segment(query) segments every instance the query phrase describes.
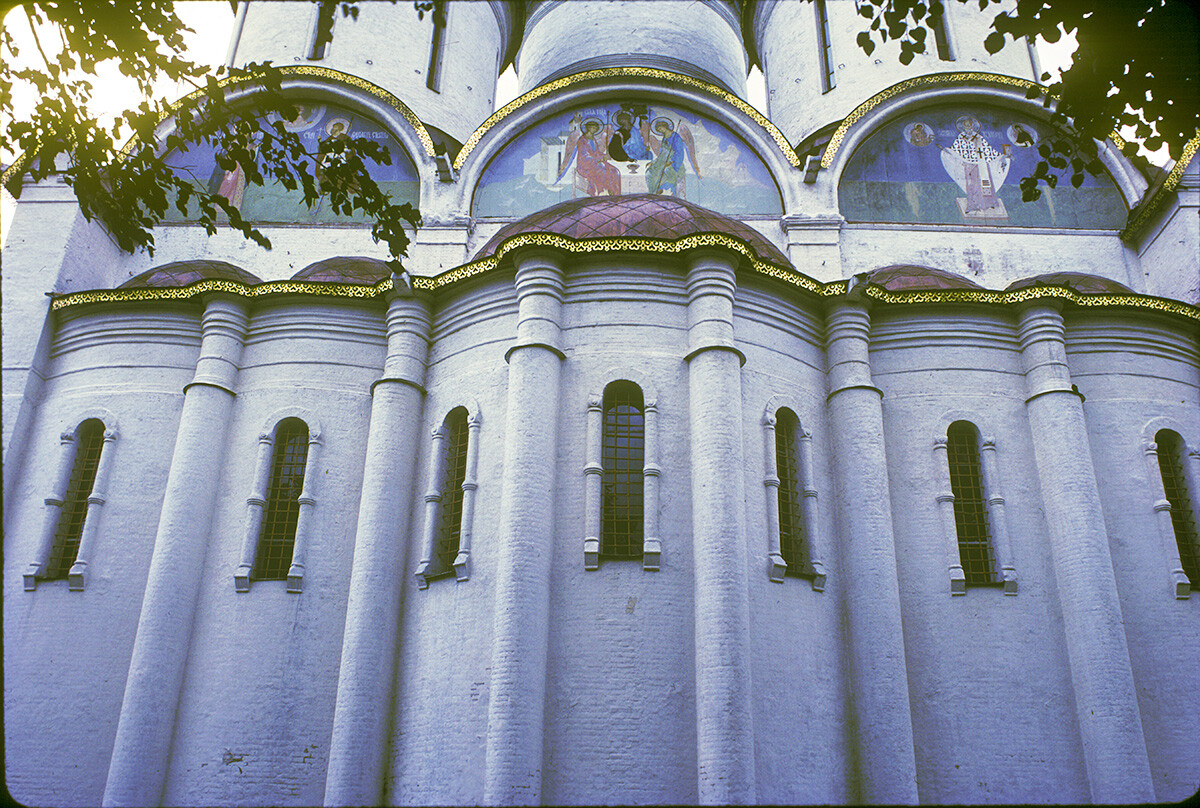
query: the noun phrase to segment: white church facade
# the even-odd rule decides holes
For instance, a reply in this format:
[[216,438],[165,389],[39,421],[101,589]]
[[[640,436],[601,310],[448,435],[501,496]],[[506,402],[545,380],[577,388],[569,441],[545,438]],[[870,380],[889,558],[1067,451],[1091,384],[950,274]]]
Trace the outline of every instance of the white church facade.
[[[230,62],[275,61],[301,112],[285,124],[311,142],[346,135],[380,141],[394,158],[374,179],[423,213],[401,276],[392,276],[366,224],[217,168],[202,148],[171,156],[176,166],[236,202],[274,243],[267,252],[224,227],[211,237],[182,214],[155,229],[155,255],[121,253],[60,183],[26,184],[9,227],[3,260],[4,770],[9,793],[29,805],[1127,803],[1183,800],[1199,788],[1200,633],[1200,163],[1193,143],[1178,164],[1148,176],[1108,141],[1079,188],[1066,181],[1026,204],[1018,185],[1055,129],[1026,91],[1041,71],[1030,47],[981,48],[989,20],[970,4],[948,3],[931,49],[903,67],[887,45],[867,57],[854,41],[862,21],[852,0],[450,2],[419,16],[409,3],[360,3],[358,18],[321,19],[317,3],[240,2]],[[746,75],[757,64],[767,83],[766,115],[746,103]],[[497,76],[513,64],[521,95],[493,112]],[[231,87],[231,103],[254,105],[253,88]]]

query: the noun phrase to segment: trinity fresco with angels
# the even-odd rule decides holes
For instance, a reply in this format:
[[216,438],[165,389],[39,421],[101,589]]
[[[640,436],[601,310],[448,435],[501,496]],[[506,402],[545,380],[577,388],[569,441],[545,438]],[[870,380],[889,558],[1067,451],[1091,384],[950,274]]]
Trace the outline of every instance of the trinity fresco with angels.
[[476,192],[473,209],[474,216],[523,216],[578,197],[646,193],[674,196],[726,214],[781,214],[781,197],[765,165],[744,141],[716,121],[671,107],[640,103],[614,103],[571,108],[535,125],[518,136],[485,168]]
[[1051,132],[1045,124],[1011,110],[965,104],[924,109],[904,116],[881,127],[858,147],[843,173],[839,188],[839,209],[848,221],[1110,229],[1123,228],[1128,211],[1118,190],[1107,175],[1086,173],[1081,187],[1072,187],[1069,168],[1053,189],[1040,184],[1041,199],[1023,203],[1018,181],[1031,174],[1040,158],[1036,145]]

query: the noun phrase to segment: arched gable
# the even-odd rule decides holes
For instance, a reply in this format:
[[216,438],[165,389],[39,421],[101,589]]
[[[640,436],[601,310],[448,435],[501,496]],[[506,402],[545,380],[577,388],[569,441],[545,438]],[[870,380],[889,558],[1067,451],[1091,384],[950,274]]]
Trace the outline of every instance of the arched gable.
[[1102,145],[1100,156],[1106,172],[1086,172],[1079,188],[1070,183],[1069,170],[1054,189],[1042,185],[1039,200],[1022,202],[1019,180],[1032,174],[1039,159],[1038,143],[1056,134],[1040,104],[1026,100],[1023,93],[1006,86],[983,87],[987,74],[959,74],[937,77],[919,77],[882,92],[847,117],[831,139],[821,164],[834,176],[839,211],[846,221],[1119,230],[1125,226],[1128,210],[1146,186],[1113,151]]
[[[422,195],[422,178],[435,176],[432,141],[426,128],[404,104],[380,88],[324,68],[284,68],[283,90],[294,98],[299,111],[295,120],[283,122],[286,129],[297,134],[313,157],[319,174],[322,156],[321,141],[331,137],[368,138],[385,146],[391,158],[390,165],[369,163],[372,178],[397,202],[418,205]],[[331,210],[326,200],[320,200],[310,209],[303,201],[303,191],[287,189],[271,180],[260,187],[248,184],[240,171],[226,171],[215,164],[212,144],[200,143],[167,155],[167,164],[189,175],[199,188],[224,196],[239,206],[244,219],[256,223],[317,224],[357,222]],[[227,90],[227,104],[253,104],[254,87],[232,87]],[[192,218],[173,207],[168,209],[167,221],[184,222]],[[261,117],[260,124],[268,133],[280,116],[270,113]]]
[[[556,82],[554,91],[538,88],[497,113],[468,141],[455,164],[462,165],[462,178],[474,218],[520,217],[578,197],[641,193],[671,195],[729,215],[780,215],[784,208],[783,192],[789,185],[774,178],[795,168],[796,155],[772,126],[748,105],[716,87],[692,87],[698,81],[678,75],[690,85],[675,87],[668,78],[675,74],[645,69],[655,77],[623,73],[618,76],[570,76]],[[600,88],[595,83],[599,78],[617,79]]]

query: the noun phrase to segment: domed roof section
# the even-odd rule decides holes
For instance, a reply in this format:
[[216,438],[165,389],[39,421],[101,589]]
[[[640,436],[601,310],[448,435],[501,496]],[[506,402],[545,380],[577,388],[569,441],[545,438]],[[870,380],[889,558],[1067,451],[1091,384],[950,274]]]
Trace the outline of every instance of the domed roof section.
[[964,277],[950,272],[917,265],[892,265],[869,272],[868,281],[891,291],[947,290],[966,289],[982,289],[983,287]]
[[655,194],[633,194],[611,197],[586,197],[559,204],[530,215],[503,228],[491,238],[476,256],[475,260],[494,255],[505,240],[524,234],[541,233],[560,235],[575,240],[606,238],[640,238],[673,241],[695,234],[714,233],[731,237],[747,244],[759,260],[790,268],[791,264],[783,253],[754,229],[707,208],[672,197]]
[[227,280],[249,285],[254,285],[262,283],[261,279],[249,272],[227,262],[208,260],[189,260],[169,263],[146,271],[127,280],[118,287],[123,289],[183,287],[201,280]]
[[391,276],[391,271],[385,262],[378,259],[359,256],[339,256],[322,260],[309,265],[295,274],[291,280],[295,281],[340,283],[372,286]]
[[1132,289],[1120,282],[1092,274],[1076,272],[1054,272],[1015,281],[1007,287],[1006,292],[1036,286],[1062,286],[1080,294],[1122,294],[1135,293]]

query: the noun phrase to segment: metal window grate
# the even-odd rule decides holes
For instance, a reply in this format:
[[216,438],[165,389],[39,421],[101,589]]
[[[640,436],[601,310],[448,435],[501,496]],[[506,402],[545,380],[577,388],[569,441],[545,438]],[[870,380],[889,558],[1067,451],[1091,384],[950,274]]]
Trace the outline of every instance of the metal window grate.
[[305,423],[297,419],[287,419],[280,422],[276,429],[274,458],[265,514],[259,539],[253,580],[285,580],[291,564],[300,508],[299,499],[303,486],[308,449],[308,430]]
[[960,421],[951,425],[947,434],[948,463],[961,562],[967,584],[988,584],[998,582],[997,573],[987,520],[986,506],[983,491],[977,432],[974,425]]
[[45,579],[62,579],[66,577],[76,558],[87,513],[88,499],[92,491],[103,445],[104,424],[96,419],[89,419],[81,424],[76,433],[77,448],[69,483],[66,491],[50,556],[44,575]]
[[802,577],[811,572],[811,560],[804,526],[800,482],[798,471],[796,445],[797,418],[790,410],[782,409],[777,412],[776,439],[776,461],[779,480],[779,518],[780,550],[786,564],[786,576]]
[[1182,439],[1175,431],[1161,430],[1156,434],[1157,454],[1166,498],[1170,505],[1170,513],[1182,566],[1194,589],[1200,589],[1200,539],[1197,532],[1195,503],[1191,502],[1186,482],[1183,445]]
[[453,573],[453,563],[459,551],[464,491],[462,487],[465,477],[468,436],[467,411],[461,407],[453,410],[447,415],[444,425],[448,432],[445,448],[447,454],[442,492],[441,524],[436,545],[431,576]]
[[630,383],[613,383],[605,392],[604,401],[602,450],[603,482],[601,540],[600,557],[617,559],[641,558],[643,553],[643,486],[644,440],[643,403],[640,388]]

